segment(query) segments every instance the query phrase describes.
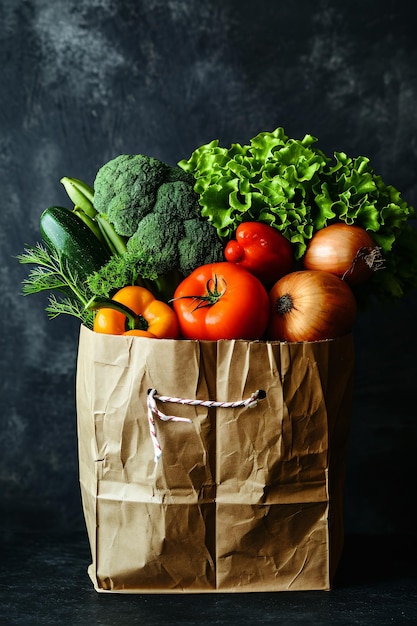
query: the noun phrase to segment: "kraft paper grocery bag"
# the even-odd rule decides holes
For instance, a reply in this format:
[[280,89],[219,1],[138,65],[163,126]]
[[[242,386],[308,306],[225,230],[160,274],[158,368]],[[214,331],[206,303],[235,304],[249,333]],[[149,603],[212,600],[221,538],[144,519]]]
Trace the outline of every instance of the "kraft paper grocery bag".
[[311,343],[292,343],[232,340],[210,342],[102,335],[81,326],[77,372],[77,408],[81,494],[92,557],[89,574],[97,591],[141,593],[237,592],[330,589],[343,546],[343,495],[353,383],[354,352],[352,336]]

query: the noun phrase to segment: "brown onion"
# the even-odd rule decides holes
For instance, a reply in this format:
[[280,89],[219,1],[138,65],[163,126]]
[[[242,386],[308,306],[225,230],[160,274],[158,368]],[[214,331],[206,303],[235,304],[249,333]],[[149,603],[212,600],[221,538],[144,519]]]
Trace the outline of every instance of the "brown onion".
[[270,317],[268,331],[268,338],[272,340],[279,340],[291,342],[312,341],[335,338],[351,332],[356,316],[356,299],[349,285],[340,278],[328,272],[315,270],[302,270],[288,274],[275,283],[269,293],[270,301]]
[[304,269],[315,270],[323,270],[341,277],[351,285],[360,284],[368,280],[374,271],[381,268],[383,261],[380,250],[369,233],[361,227],[344,223],[335,223],[316,232],[310,241],[303,259]]

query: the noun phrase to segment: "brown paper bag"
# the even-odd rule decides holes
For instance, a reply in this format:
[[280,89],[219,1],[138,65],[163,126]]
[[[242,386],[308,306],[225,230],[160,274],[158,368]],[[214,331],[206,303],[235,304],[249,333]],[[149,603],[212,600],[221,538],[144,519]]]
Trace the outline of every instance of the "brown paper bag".
[[[84,512],[92,556],[89,574],[97,591],[138,592],[233,592],[330,589],[343,544],[343,493],[352,392],[354,354],[351,334],[340,339],[310,343],[230,341],[207,342],[101,335],[81,327],[77,373],[77,402],[80,480]],[[181,422],[163,421],[154,415],[154,432],[162,453],[157,463],[148,404],[150,388],[160,396],[236,403],[251,396],[254,391],[263,390],[267,396],[253,407],[241,406],[233,408],[159,402],[156,395],[155,404],[162,413],[190,420]]]

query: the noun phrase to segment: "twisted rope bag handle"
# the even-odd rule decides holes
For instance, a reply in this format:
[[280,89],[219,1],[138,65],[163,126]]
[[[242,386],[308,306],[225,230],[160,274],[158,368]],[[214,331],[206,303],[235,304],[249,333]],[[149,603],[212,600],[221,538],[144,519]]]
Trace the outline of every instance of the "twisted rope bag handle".
[[212,407],[227,408],[235,408],[240,407],[251,408],[257,405],[258,402],[266,397],[266,392],[262,390],[258,390],[252,393],[247,399],[233,402],[223,402],[208,400],[204,400],[188,399],[177,397],[158,395],[156,389],[149,389],[147,397],[148,419],[150,434],[154,449],[154,459],[157,464],[162,454],[162,450],[156,434],[155,422],[154,415],[163,421],[186,422],[191,423],[190,419],[165,414],[157,407],[156,400],[163,403],[175,403],[184,405]]

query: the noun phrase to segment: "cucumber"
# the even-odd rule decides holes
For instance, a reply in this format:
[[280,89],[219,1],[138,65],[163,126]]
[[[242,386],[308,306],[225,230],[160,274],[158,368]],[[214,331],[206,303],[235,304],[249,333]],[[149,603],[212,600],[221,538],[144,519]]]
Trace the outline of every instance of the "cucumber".
[[111,254],[82,220],[74,212],[67,208],[58,206],[53,206],[46,209],[40,217],[40,229],[42,237],[47,246],[57,253],[63,261],[65,270],[77,275],[78,280],[85,281],[89,275],[100,269],[109,259]]

